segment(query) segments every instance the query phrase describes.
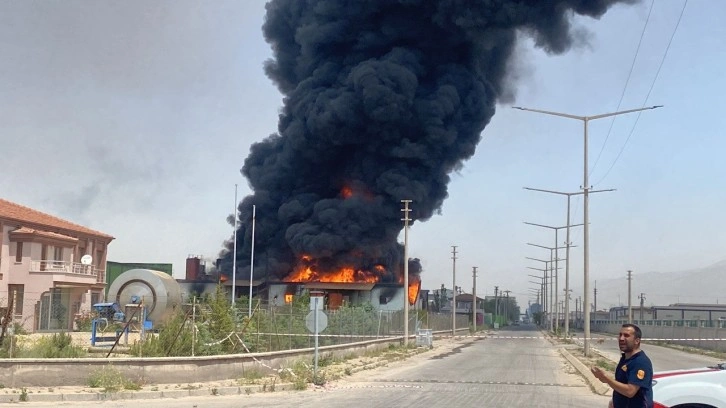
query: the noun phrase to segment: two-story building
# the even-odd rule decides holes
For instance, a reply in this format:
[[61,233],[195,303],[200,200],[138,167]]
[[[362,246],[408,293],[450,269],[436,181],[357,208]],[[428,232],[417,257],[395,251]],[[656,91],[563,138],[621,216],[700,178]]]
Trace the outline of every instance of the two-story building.
[[105,269],[108,245],[114,238],[109,235],[0,198],[0,308],[6,308],[12,303],[14,320],[29,331],[60,331],[73,329],[74,315],[91,309],[91,305],[102,300],[105,286]]

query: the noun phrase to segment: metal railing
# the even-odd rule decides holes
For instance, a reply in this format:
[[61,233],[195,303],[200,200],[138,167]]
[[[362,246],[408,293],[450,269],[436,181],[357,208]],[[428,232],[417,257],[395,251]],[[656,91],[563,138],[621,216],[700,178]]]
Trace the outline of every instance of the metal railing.
[[60,261],[52,260],[36,260],[30,262],[30,272],[65,273],[65,274],[95,277],[97,282],[104,282],[105,276],[105,270],[96,267],[75,262]]

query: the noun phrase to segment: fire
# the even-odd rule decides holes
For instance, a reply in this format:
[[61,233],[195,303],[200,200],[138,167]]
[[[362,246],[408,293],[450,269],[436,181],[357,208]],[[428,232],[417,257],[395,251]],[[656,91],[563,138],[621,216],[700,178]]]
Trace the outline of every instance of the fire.
[[376,274],[369,272],[355,269],[351,267],[345,267],[335,271],[323,272],[316,271],[314,265],[300,265],[295,271],[285,278],[285,282],[328,282],[351,283],[375,283],[379,281],[380,277]]
[[[386,267],[380,264],[374,265],[371,270],[363,270],[350,266],[342,267],[336,270],[321,270],[317,262],[307,255],[301,256],[298,266],[282,281],[289,282],[314,282],[337,283],[378,283],[387,272]],[[419,295],[421,286],[421,280],[419,274],[411,274],[409,277],[409,285],[406,289],[408,300],[411,305],[415,304]],[[403,276],[399,276],[399,283],[403,284]]]
[[366,188],[358,185],[356,185],[355,188],[348,186],[343,186],[340,190],[339,195],[344,199],[349,199],[354,196],[359,197],[357,198],[362,198],[369,201],[375,199],[375,195]]
[[411,306],[415,304],[420,291],[421,283],[420,276],[416,275],[409,276],[408,299]]
[[285,303],[288,304],[292,303],[293,301],[293,295],[291,294],[285,294]]
[[350,187],[346,186],[341,189],[341,196],[346,199],[350,198],[353,195],[353,191]]

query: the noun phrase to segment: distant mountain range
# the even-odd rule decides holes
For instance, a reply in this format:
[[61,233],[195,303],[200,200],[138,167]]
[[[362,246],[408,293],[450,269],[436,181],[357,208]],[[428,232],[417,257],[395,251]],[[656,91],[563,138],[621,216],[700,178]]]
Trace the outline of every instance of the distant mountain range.
[[[633,307],[640,306],[640,293],[644,294],[644,306],[662,306],[677,303],[726,304],[726,259],[707,267],[679,272],[663,272],[633,273],[631,300]],[[592,289],[597,288],[597,309],[602,310],[621,305],[628,306],[628,284],[627,277],[624,272],[619,278],[599,280],[591,283],[591,302],[594,302]],[[582,287],[573,286],[574,293],[582,294]],[[570,307],[575,307],[573,302]]]

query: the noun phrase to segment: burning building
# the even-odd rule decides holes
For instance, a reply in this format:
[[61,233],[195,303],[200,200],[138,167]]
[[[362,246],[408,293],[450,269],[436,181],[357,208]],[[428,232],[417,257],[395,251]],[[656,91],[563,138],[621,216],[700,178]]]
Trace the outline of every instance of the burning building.
[[[517,65],[515,46],[519,37],[532,37],[536,45],[552,53],[564,52],[574,43],[570,20],[575,13],[597,18],[619,0],[486,1],[428,0],[315,1],[273,0],[267,3],[263,34],[273,50],[273,58],[265,63],[266,73],[284,96],[277,132],[252,146],[241,170],[254,193],[244,198],[238,206],[240,225],[237,231],[237,278],[250,281],[250,259],[254,259],[254,278],[283,284],[356,285],[402,286],[403,249],[397,238],[402,229],[400,200],[412,200],[410,217],[414,222],[427,220],[442,208],[451,174],[474,154],[482,133],[495,111],[496,102],[513,99],[511,68]],[[220,269],[232,274],[232,243],[230,239],[221,256]],[[412,291],[419,287],[421,266],[417,259],[409,259]],[[251,251],[254,225],[254,257]]]

